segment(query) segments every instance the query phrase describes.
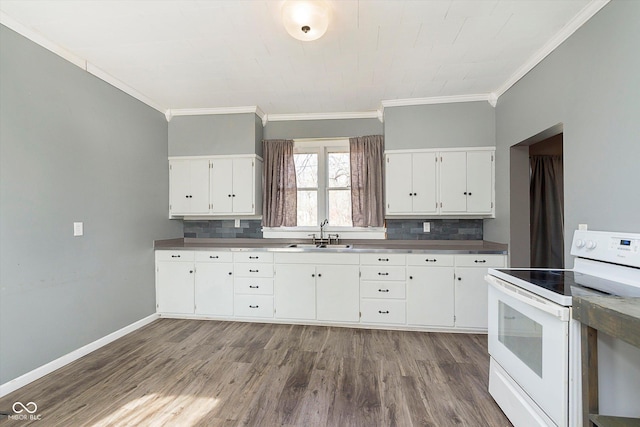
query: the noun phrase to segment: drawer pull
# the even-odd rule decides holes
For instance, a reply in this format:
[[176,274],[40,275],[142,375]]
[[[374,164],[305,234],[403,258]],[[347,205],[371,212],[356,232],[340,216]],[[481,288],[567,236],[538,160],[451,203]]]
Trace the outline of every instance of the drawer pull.
[[388,310],[384,311],[380,310],[377,312],[380,314],[389,314],[389,311]]
[[249,256],[249,259],[259,259],[259,256]]
[[425,259],[426,262],[437,262],[437,259]]
[[412,281],[413,277],[414,276],[409,276],[409,280],[410,278]]
[[254,289],[258,289],[259,287],[259,285],[249,285],[249,288]]
[[251,270],[250,268],[249,272],[252,273],[257,273],[260,271],[258,270]]
[[383,272],[378,272],[378,275],[381,276],[388,276],[389,274],[388,272],[382,273]]
[[191,274],[195,271],[192,270],[190,270],[189,273]]
[[389,292],[389,289],[378,289],[378,292],[387,293]]
[[383,262],[387,262],[390,260],[387,258],[378,258],[378,261]]
[[259,308],[259,305],[249,305],[249,308],[256,309],[254,308]]
[[229,272],[228,275],[232,275],[232,272]]
[[476,260],[473,262],[478,263],[486,263],[486,260]]
[[210,259],[217,259],[220,257],[218,256],[210,256]]
[[171,255],[172,258],[179,258],[182,256],[180,255]]

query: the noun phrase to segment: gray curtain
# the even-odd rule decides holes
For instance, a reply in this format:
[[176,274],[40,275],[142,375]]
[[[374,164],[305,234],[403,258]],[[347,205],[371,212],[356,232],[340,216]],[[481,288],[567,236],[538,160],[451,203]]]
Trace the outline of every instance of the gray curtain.
[[380,135],[367,136],[350,138],[351,193],[352,205],[352,216],[353,226],[362,227],[382,227],[384,223],[383,178],[383,167],[384,137]]
[[262,225],[267,227],[296,226],[297,222],[297,187],[293,149],[294,145],[293,140],[263,140],[263,147],[264,172],[263,211]]
[[530,156],[531,177],[530,184],[531,228],[531,267],[552,268],[564,268],[564,258],[563,177],[562,156],[540,156]]

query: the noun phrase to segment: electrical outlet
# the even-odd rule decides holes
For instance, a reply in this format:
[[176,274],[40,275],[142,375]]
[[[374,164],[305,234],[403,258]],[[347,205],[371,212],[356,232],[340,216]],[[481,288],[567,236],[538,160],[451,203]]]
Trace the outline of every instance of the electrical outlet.
[[83,222],[74,222],[73,225],[73,230],[74,236],[83,236]]
[[578,226],[578,230],[584,231],[588,230],[588,228],[587,224],[579,224]]
[[423,232],[428,233],[430,232],[430,222],[423,222]]
[[235,219],[235,223],[234,224],[235,228],[240,228],[240,219]]

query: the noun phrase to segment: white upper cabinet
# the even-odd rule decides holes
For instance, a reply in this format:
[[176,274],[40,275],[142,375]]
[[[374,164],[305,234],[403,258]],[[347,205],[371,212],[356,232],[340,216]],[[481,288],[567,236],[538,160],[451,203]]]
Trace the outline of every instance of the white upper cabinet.
[[170,158],[170,216],[260,216],[262,207],[262,160],[254,155],[237,156],[177,157]]
[[206,159],[187,159],[183,160],[170,160],[170,211],[172,215],[208,214],[209,208],[209,161]]
[[410,151],[387,152],[385,173],[386,195],[385,207],[387,216],[466,216],[493,217],[495,213],[494,202],[494,147],[462,149],[433,149]]
[[445,214],[493,214],[493,199],[494,153],[490,151],[468,151],[466,152],[440,152],[440,160],[440,213]]
[[432,214],[437,212],[437,182],[436,153],[398,153],[396,154],[387,154],[386,159],[386,208],[387,214],[394,215],[411,214]]

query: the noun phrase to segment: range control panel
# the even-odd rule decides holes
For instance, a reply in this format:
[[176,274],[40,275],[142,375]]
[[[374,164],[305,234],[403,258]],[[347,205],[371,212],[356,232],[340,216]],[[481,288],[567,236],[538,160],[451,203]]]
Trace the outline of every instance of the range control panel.
[[640,234],[634,233],[606,232],[598,231],[576,230],[574,234],[571,251],[571,255],[640,268]]

